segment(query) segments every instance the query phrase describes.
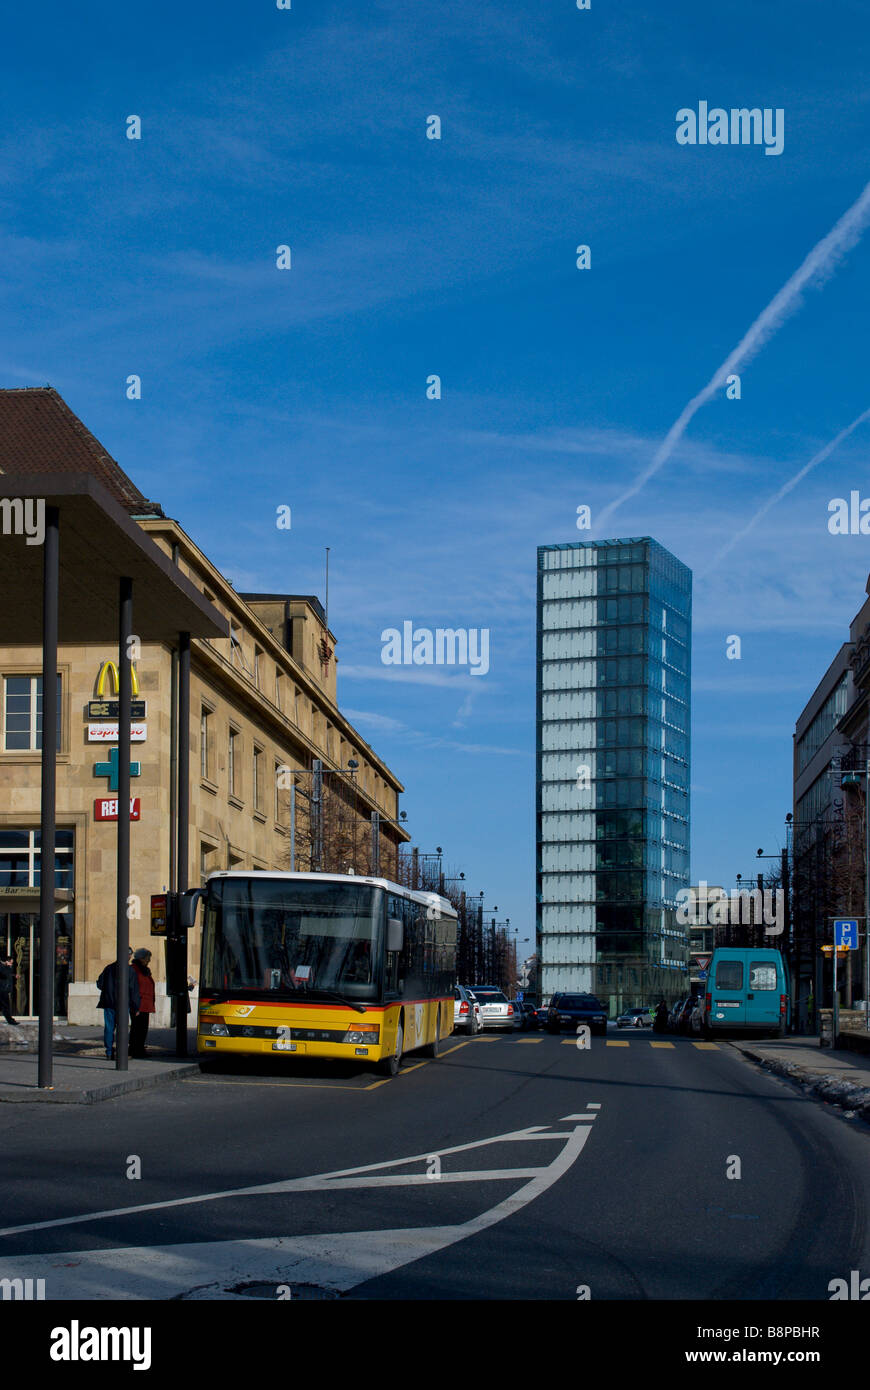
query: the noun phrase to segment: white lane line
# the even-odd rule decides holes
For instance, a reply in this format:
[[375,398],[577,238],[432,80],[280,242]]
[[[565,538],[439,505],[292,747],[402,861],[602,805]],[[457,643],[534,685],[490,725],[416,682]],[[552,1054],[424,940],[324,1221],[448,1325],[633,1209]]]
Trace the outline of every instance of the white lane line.
[[544,1126],[531,1126],[521,1130],[440,1150],[433,1149],[425,1153],[323,1174],[234,1189],[195,1195],[188,1197],[99,1211],[80,1215],[0,1229],[0,1237],[78,1224],[115,1217],[124,1217],[200,1203],[244,1196],[274,1195],[293,1192],[338,1189],[357,1185],[353,1180],[360,1175],[417,1162],[427,1162],[433,1156],[443,1157],[497,1143],[518,1141],[528,1138],[549,1137],[540,1133]]
[[590,1113],[588,1114],[574,1114],[561,1118],[566,1121],[585,1121],[589,1122],[594,1121],[597,1117],[597,1113]]
[[[277,1290],[279,1284],[306,1283],[341,1292],[473,1236],[521,1210],[559,1180],[577,1160],[592,1130],[586,1125],[573,1130],[556,1159],[545,1168],[537,1170],[525,1186],[479,1216],[458,1225],[298,1236],[281,1236],[264,1239],[196,1242],[159,1246],[136,1246],[13,1257],[2,1261],[2,1275],[7,1278],[44,1277],[47,1300],[159,1299],[228,1300],[246,1296],[233,1291],[241,1283],[262,1283]],[[461,1150],[505,1140],[501,1137],[457,1147]],[[521,1170],[494,1170],[516,1176]],[[394,1160],[391,1166],[411,1159]]]
[[587,1110],[601,1110],[601,1103],[591,1103],[587,1103]]

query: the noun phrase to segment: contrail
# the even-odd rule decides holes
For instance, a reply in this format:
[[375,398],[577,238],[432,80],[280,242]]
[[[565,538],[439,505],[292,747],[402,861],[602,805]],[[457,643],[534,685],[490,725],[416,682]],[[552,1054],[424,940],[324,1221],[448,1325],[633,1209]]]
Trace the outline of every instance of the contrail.
[[855,203],[846,211],[833,228],[808,254],[802,264],[759,315],[736,347],[717,370],[705,388],[690,400],[669,430],[649,466],[641,473],[632,486],[603,510],[598,519],[596,530],[601,531],[615,510],[641,490],[670,457],[697,411],[724,385],[727,376],[746,365],[774,334],[783,322],[800,304],[802,291],[813,284],[821,284],[836,267],[837,263],[859,240],[870,219],[870,182]]
[[816,465],[824,461],[857,427],[870,418],[870,409],[863,412],[850,424],[838,433],[835,438],[818,451],[802,469],[785,483],[774,496],[768,499],[740,531],[733,536],[713,558],[707,568],[699,572],[701,577],[706,576],[754,527],[757,523],[771,508],[791,491]]

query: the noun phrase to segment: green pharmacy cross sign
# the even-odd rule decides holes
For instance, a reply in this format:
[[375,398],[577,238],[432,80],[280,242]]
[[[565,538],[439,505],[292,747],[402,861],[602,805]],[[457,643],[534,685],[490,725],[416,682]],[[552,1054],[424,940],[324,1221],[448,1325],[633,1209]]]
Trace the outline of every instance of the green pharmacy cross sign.
[[[117,747],[113,747],[110,752],[109,761],[96,763],[94,771],[95,776],[107,776],[109,780],[109,789],[115,792],[119,791],[119,751]],[[130,765],[130,776],[135,777],[140,777],[140,761],[132,761]]]

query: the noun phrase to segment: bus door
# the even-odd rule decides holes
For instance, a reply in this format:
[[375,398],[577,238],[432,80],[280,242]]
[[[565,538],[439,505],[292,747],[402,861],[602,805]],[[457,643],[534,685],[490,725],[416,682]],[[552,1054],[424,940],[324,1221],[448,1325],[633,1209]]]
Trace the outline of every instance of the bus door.
[[746,1020],[746,964],[737,951],[730,956],[716,952],[713,963],[712,993],[710,1022],[714,1027],[725,1028],[742,1026]]

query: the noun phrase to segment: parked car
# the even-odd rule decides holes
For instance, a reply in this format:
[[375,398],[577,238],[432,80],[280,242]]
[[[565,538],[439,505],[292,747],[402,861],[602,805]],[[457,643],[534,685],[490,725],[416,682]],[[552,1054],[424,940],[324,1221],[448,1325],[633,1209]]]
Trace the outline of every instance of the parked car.
[[654,1011],[650,1006],[626,1008],[616,1021],[616,1027],[632,1027],[639,1028],[652,1025]]
[[556,993],[551,999],[548,1012],[547,1027],[551,1033],[557,1033],[569,1027],[574,1031],[579,1024],[588,1025],[592,1033],[605,1034],[607,1026],[607,1009],[595,996],[588,994],[578,994]]
[[547,1025],[548,1015],[549,1011],[548,1006],[541,1006],[533,1009],[534,1026],[540,1030],[544,1030]]
[[689,1019],[688,1030],[692,1035],[706,1035],[705,1014],[705,1003],[704,996],[702,995],[695,999],[693,1008]]
[[675,1002],[668,1013],[668,1031],[677,1032],[677,1020],[686,1002],[685,995]]
[[473,992],[481,1007],[481,1023],[483,1028],[500,1028],[514,1030],[514,1006],[500,989],[489,986],[473,986]]
[[683,1002],[682,1006],[676,1016],[675,1025],[675,1031],[681,1034],[686,1034],[689,1030],[689,1020],[696,1006],[696,996],[690,996]]
[[471,990],[464,986],[456,985],[454,991],[454,1031],[463,1030],[473,1036],[481,1029],[482,1025],[480,1005]]

